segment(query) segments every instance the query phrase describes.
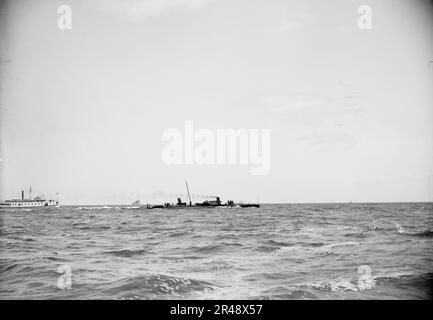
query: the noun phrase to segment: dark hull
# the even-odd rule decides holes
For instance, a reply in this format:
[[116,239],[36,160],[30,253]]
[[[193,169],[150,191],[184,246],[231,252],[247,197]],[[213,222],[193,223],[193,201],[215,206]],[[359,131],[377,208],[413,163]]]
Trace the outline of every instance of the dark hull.
[[232,206],[224,205],[218,205],[220,206],[212,205],[207,205],[209,206],[203,205],[182,206],[175,205],[169,206],[157,205],[141,206],[140,209],[190,209],[211,208],[252,208],[250,207],[260,208],[260,204],[237,204]]
[[253,207],[260,208],[260,205],[258,204],[239,204],[240,207],[243,208]]

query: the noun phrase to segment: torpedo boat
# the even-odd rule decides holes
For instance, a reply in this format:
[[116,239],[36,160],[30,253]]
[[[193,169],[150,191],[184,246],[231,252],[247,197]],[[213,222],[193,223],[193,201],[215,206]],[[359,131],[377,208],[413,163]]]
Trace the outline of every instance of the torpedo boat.
[[194,208],[216,208],[220,207],[237,208],[249,208],[251,207],[260,208],[260,203],[236,203],[232,200],[229,200],[226,202],[224,204],[219,196],[214,196],[215,200],[206,200],[202,202],[198,202],[194,204],[192,202],[188,184],[186,180],[186,187],[189,199],[189,203],[183,202],[181,198],[177,198],[177,203],[152,204],[141,205],[141,203],[138,199],[131,204],[136,205],[140,205],[140,207],[148,209],[171,209]]

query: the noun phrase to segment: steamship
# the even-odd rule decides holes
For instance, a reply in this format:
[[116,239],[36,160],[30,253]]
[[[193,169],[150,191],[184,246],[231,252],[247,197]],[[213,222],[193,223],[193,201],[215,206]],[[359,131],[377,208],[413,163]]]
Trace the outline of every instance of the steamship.
[[138,206],[138,208],[155,209],[160,209],[165,208],[169,209],[176,208],[176,209],[183,208],[211,208],[226,207],[233,208],[231,207],[240,208],[249,208],[251,207],[260,208],[260,203],[236,203],[232,200],[229,200],[225,203],[222,202],[219,196],[214,196],[215,200],[207,200],[203,202],[199,203],[192,204],[191,197],[189,190],[188,182],[186,180],[186,187],[188,195],[189,200],[189,204],[182,202],[181,198],[178,198],[176,204],[172,203],[166,203],[158,205],[151,205],[147,204],[146,206],[142,206],[139,200],[134,201],[131,205]]
[[57,200],[46,200],[43,196],[39,196],[32,198],[31,193],[31,188],[30,186],[29,197],[25,198],[24,194],[24,190],[22,190],[21,195],[21,199],[15,199],[5,200],[4,202],[0,202],[0,208],[6,208],[4,207],[10,208],[31,207],[60,206],[59,201]]

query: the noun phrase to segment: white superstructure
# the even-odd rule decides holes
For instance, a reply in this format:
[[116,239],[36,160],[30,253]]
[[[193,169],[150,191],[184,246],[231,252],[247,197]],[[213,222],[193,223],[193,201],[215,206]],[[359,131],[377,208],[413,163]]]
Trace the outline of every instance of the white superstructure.
[[39,196],[34,198],[31,198],[31,187],[30,190],[30,194],[29,198],[25,199],[24,196],[24,191],[22,191],[22,194],[21,199],[17,199],[5,200],[4,202],[0,202],[0,207],[35,207],[54,206],[58,206],[60,205],[58,200],[47,200],[43,197]]

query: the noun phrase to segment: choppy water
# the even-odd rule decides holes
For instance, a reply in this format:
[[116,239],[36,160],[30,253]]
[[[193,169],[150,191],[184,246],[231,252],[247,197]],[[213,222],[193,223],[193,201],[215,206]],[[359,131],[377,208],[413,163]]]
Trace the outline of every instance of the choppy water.
[[[329,204],[265,205],[260,208],[239,209],[230,208],[168,210],[159,209],[149,210],[118,206],[44,208],[0,211],[0,299],[29,299],[424,299],[431,298],[433,273],[433,203],[419,203],[415,204]],[[56,286],[59,278],[58,267],[65,264],[71,267],[72,275],[72,289],[61,290]],[[368,265],[371,270],[371,278],[367,275],[369,285],[362,291],[358,285],[360,265]]]

